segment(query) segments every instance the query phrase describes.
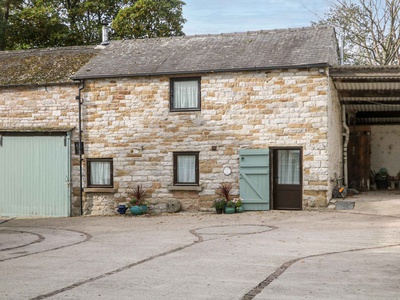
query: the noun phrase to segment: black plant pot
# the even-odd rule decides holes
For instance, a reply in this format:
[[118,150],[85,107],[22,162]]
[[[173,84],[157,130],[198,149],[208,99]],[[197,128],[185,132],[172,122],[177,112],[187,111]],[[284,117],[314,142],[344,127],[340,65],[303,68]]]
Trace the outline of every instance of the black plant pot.
[[218,214],[222,214],[223,210],[223,208],[216,208],[216,213]]

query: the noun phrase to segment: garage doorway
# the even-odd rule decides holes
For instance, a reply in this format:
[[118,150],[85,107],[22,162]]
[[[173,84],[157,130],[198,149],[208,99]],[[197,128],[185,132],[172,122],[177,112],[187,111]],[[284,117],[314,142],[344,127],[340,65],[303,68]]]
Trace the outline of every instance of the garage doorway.
[[52,133],[37,135],[30,134],[6,133],[0,133],[0,216],[14,217],[23,216],[38,216],[61,217],[70,216],[70,139],[69,134],[63,133]]

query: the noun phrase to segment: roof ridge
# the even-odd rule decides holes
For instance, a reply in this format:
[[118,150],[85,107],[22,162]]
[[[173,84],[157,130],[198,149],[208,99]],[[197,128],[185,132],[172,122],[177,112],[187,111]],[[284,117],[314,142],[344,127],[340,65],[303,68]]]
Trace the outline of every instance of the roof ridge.
[[0,51],[0,55],[2,55],[19,54],[17,55],[26,54],[24,55],[43,53],[60,52],[64,51],[65,52],[72,52],[86,50],[96,50],[97,45],[84,45],[80,46],[72,46],[60,47],[40,48],[29,49],[15,50],[10,50]]
[[[248,34],[269,33],[274,33],[288,31],[293,32],[307,30],[315,29],[316,30],[324,28],[324,29],[333,28],[332,26],[326,25],[310,25],[312,26],[282,28],[278,29],[267,29],[253,30],[240,32],[228,32],[209,34],[206,33],[204,34],[187,35],[183,36],[172,36],[169,38],[183,38],[202,37],[223,36],[245,35]],[[158,38],[162,38],[164,37],[160,37]]]

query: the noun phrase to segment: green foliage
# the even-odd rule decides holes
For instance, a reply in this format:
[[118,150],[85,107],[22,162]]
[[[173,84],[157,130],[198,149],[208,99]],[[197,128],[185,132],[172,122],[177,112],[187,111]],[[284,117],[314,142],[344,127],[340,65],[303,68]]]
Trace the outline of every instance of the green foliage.
[[102,23],[109,23],[113,21],[113,30],[110,37],[130,38],[148,35],[149,37],[158,36],[183,35],[182,26],[185,21],[182,16],[182,7],[185,3],[179,0],[73,0],[0,0],[0,50],[26,49],[34,48],[68,46],[97,44],[101,42],[101,31]]
[[223,209],[225,207],[226,203],[225,199],[218,199],[214,200],[214,207],[217,209]]
[[236,207],[235,203],[231,200],[227,202],[226,205],[228,207]]
[[21,49],[57,46],[62,46],[67,33],[68,33],[68,27],[61,22],[61,19],[56,8],[51,5],[44,5],[43,1],[36,1],[30,6],[26,6],[14,11],[12,15],[10,15],[8,21],[6,41],[8,45],[13,45],[12,49]]
[[160,37],[184,35],[182,30],[185,20],[182,16],[182,8],[185,3],[179,0],[139,0],[132,6],[121,9],[112,24],[112,27],[115,31],[117,37],[127,39],[145,37]]

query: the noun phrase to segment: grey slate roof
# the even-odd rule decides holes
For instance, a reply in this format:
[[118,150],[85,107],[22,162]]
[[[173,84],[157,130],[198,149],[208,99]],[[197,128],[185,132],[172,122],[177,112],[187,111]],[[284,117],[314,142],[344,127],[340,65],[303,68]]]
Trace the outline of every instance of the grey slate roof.
[[119,77],[168,74],[180,74],[202,72],[218,72],[242,70],[285,68],[307,66],[317,66],[338,65],[337,44],[333,27],[322,26],[320,27],[312,27],[227,34],[158,38],[113,41],[99,54],[72,77],[76,79],[107,77]]
[[95,45],[87,47],[70,47],[56,48],[40,49],[16,51],[0,51],[0,86],[38,85],[68,83],[72,83],[71,76],[99,52]]

